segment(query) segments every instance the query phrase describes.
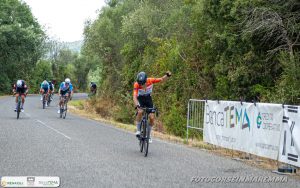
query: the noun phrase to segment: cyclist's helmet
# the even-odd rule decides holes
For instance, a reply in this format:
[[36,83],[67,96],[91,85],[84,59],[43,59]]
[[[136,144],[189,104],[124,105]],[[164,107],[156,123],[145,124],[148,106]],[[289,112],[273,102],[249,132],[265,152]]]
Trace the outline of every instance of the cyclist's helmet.
[[49,84],[48,83],[45,79],[42,84],[45,85]]
[[70,79],[68,78],[66,78],[65,81],[66,84],[70,84]]
[[139,85],[144,85],[145,84],[147,80],[147,76],[145,72],[142,72],[138,73],[137,77],[137,81]]
[[22,80],[18,80],[17,83],[17,87],[22,87]]

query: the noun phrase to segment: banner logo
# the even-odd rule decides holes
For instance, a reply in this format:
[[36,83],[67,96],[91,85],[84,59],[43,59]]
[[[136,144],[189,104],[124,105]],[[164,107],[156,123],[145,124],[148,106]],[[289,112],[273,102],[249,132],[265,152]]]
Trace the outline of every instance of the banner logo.
[[259,113],[257,117],[257,128],[260,128],[262,123],[262,118],[260,112]]

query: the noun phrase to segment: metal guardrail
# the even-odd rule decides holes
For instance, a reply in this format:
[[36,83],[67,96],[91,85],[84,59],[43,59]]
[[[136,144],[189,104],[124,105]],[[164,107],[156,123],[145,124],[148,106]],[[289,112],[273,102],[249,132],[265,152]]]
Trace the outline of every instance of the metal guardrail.
[[187,123],[187,140],[188,142],[189,130],[190,129],[196,129],[202,131],[203,131],[204,120],[205,106],[205,100],[191,99],[190,99],[188,103]]

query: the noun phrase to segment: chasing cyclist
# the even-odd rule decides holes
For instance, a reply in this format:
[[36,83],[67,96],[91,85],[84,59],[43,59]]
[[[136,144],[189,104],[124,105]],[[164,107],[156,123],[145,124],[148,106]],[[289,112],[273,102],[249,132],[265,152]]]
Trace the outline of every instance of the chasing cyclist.
[[62,84],[61,82],[59,89],[58,94],[60,97],[59,108],[58,113],[60,113],[60,109],[62,108],[63,100],[63,96],[67,96],[71,101],[73,94],[73,87],[69,78],[66,78],[64,83],[63,81]]
[[24,108],[25,98],[28,92],[28,88],[24,80],[18,80],[16,84],[13,85],[13,93],[15,94],[16,98],[15,103],[16,101],[16,106],[14,111],[17,111],[18,100],[18,96],[20,96],[21,94],[22,100],[21,107],[21,111],[24,112]]
[[51,80],[49,82],[48,80],[49,86],[49,93],[50,101],[54,100],[53,99],[52,95],[54,94],[54,85]]
[[[163,77],[159,78],[147,78],[147,76],[145,72],[139,72],[137,76],[137,80],[134,84],[133,100],[135,105],[135,109],[137,109],[136,124],[137,127],[136,136],[139,137],[141,133],[141,128],[140,124],[142,117],[143,111],[144,110],[139,107],[142,107],[153,108],[153,104],[151,95],[153,87],[153,84],[158,83],[162,81],[166,81],[171,75],[171,71],[168,71]],[[151,130],[154,123],[155,118],[154,113],[150,113],[149,116],[150,122],[148,127],[149,129],[149,135],[151,135]],[[152,141],[151,137],[150,136],[149,140],[150,144]]]
[[90,95],[92,96],[96,95],[97,91],[97,86],[95,82],[91,82],[90,85]]
[[[49,88],[50,88],[49,83],[45,80],[41,83],[40,87],[41,101],[43,100],[43,96],[45,93],[46,96],[46,100],[45,98],[46,102],[48,100]],[[47,107],[47,102],[46,105]]]

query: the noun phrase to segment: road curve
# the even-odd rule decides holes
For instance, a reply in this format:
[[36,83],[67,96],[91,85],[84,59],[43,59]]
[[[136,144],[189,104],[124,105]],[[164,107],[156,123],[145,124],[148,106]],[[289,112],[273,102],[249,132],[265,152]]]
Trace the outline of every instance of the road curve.
[[[271,177],[278,176],[268,171],[255,168],[231,159],[214,155],[208,152],[162,141],[155,138],[149,149],[149,154],[146,159],[138,150],[137,140],[133,134],[108,125],[69,114],[66,119],[60,119],[57,113],[57,95],[51,106],[43,110],[39,95],[35,95],[26,97],[25,110],[18,121],[14,110],[14,97],[5,97],[0,99],[0,176],[59,176],[61,183],[60,187],[74,188],[123,187],[131,188],[136,187],[173,187],[248,187],[273,187],[299,187],[300,181],[288,176],[288,183],[225,183],[191,182],[197,177],[247,177],[251,176],[260,177]],[[74,99],[87,97],[82,94],[77,94]]]

